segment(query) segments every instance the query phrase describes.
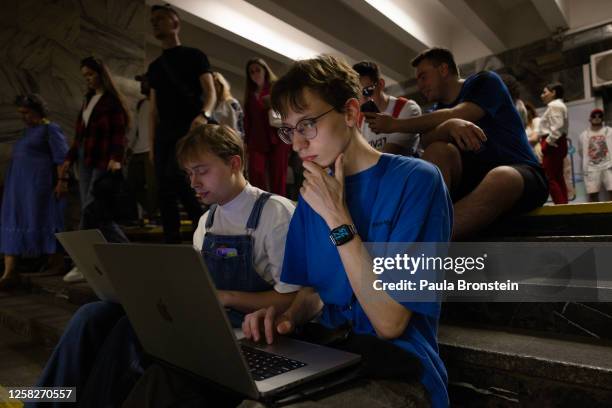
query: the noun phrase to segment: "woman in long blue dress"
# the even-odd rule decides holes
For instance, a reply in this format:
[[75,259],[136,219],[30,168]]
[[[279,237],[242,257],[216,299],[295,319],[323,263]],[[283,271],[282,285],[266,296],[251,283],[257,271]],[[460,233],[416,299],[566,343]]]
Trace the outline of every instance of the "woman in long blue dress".
[[63,163],[68,149],[66,139],[60,127],[48,121],[46,103],[39,95],[32,94],[17,98],[16,104],[26,126],[22,136],[13,146],[12,157],[6,173],[0,218],[0,252],[4,254],[4,272],[0,282],[0,290],[15,286],[21,281],[15,268],[17,256],[36,256],[48,254],[51,267],[59,272],[63,265],[63,257],[59,250],[54,234],[64,230],[64,200],[62,196],[66,190],[66,180],[58,178],[59,166]]

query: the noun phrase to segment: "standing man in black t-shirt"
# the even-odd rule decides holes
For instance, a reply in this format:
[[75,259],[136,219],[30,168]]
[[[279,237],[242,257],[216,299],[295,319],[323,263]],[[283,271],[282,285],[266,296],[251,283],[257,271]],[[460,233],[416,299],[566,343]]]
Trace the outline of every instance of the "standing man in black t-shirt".
[[190,127],[208,122],[215,105],[215,94],[212,72],[207,56],[198,49],[182,46],[179,39],[180,21],[178,14],[170,6],[152,6],[151,20],[154,36],[162,42],[163,54],[149,65],[147,75],[151,88],[150,102],[151,110],[150,118],[151,158],[154,162],[159,186],[159,201],[164,233],[164,240],[168,243],[180,243],[180,219],[177,200],[180,199],[195,228],[202,213],[202,208],[189,184],[177,165],[175,154],[175,143],[189,131]]

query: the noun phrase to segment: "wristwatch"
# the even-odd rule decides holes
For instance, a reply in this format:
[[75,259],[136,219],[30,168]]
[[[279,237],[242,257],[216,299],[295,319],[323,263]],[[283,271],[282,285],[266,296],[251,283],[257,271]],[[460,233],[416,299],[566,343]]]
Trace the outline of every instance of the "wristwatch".
[[331,230],[329,236],[332,242],[336,246],[340,246],[352,240],[357,234],[356,228],[350,224],[343,224]]

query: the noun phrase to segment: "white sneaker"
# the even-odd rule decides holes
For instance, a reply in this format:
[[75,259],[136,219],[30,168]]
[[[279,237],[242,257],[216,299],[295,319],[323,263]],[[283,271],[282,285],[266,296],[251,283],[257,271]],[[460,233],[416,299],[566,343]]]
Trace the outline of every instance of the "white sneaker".
[[76,266],[75,266],[63,277],[63,281],[69,283],[74,283],[81,282],[85,281],[85,279],[81,272],[78,270]]

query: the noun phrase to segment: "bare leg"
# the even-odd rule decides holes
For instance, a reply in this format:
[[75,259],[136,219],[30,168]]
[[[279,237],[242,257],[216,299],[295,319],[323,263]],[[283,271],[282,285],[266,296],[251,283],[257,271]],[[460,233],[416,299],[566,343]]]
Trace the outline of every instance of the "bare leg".
[[449,191],[453,191],[459,183],[462,175],[462,168],[461,155],[459,149],[453,144],[441,142],[434,142],[427,147],[423,154],[422,159],[427,161],[437,166],[440,170]]
[[516,169],[506,166],[501,166],[491,170],[473,191],[454,205],[454,217],[453,240],[465,238],[488,225],[513,206],[522,194],[524,182],[522,176]]
[[19,282],[19,278],[18,274],[15,269],[16,263],[16,256],[4,254],[4,272],[2,278],[0,278],[0,290],[8,289],[14,286]]
[[9,277],[13,276],[16,272],[15,271],[16,261],[16,257],[15,255],[11,255],[5,254],[4,257],[4,272],[2,277],[3,279]]
[[[523,190],[523,179],[520,173],[512,167],[500,166],[490,171],[476,188],[469,194],[454,204],[453,240],[465,238],[488,225],[513,206],[520,197]],[[455,145],[449,143],[435,142],[428,146],[424,153],[422,158],[438,166],[441,171],[447,186],[450,191],[457,187],[461,179],[463,170],[460,151]]]

